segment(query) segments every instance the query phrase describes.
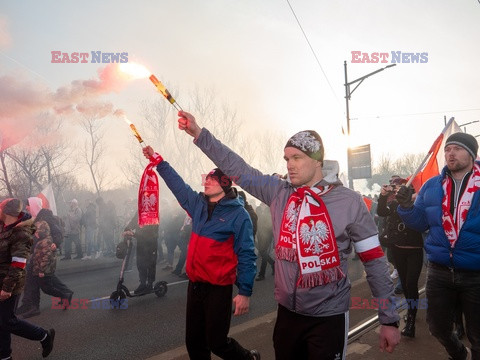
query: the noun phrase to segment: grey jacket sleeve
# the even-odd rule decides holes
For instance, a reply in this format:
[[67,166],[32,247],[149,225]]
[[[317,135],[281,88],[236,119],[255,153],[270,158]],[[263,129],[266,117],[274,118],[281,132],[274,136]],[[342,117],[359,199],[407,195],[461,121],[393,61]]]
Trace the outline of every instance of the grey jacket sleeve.
[[380,246],[376,226],[361,197],[356,194],[356,200],[352,205],[352,209],[356,214],[352,223],[348,230],[351,239],[354,243],[355,249],[362,261],[365,268],[366,278],[374,298],[379,298],[378,316],[380,324],[387,324],[395,322],[400,319],[396,310],[396,300],[394,296],[394,289],[393,282],[389,275],[389,270],[387,261]]
[[245,162],[241,157],[219,141],[204,127],[195,142],[195,143],[215,164],[219,168],[236,183],[249,193],[263,202],[270,206],[274,197],[280,188],[284,186],[283,181],[274,176],[269,175],[265,175]]

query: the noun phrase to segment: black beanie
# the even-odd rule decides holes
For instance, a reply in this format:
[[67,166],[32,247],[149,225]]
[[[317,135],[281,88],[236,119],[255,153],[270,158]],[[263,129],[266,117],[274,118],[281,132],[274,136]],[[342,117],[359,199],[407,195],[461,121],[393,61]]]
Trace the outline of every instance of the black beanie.
[[458,145],[462,147],[467,150],[474,160],[477,158],[478,148],[478,143],[474,136],[466,133],[461,132],[457,132],[449,136],[446,141],[445,147],[452,144]]
[[14,198],[7,198],[0,203],[0,208],[3,214],[8,215],[15,217],[18,217],[21,212],[23,208],[23,204],[21,200]]
[[215,168],[208,173],[207,178],[210,177],[214,178],[219,184],[222,188],[226,195],[229,192],[232,186],[232,182],[230,178],[226,175],[219,169]]
[[321,161],[323,162],[324,153],[324,149],[322,140],[318,133],[312,130],[306,130],[297,133],[290,138],[287,143],[285,147],[293,147],[305,153],[306,155],[315,160]]

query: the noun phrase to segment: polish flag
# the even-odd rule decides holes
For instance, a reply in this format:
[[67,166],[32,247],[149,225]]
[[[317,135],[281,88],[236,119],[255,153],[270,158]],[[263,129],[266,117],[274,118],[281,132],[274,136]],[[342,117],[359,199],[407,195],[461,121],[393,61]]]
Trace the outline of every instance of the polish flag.
[[453,133],[461,132],[461,129],[452,116],[448,122],[442,132],[437,138],[430,149],[416,173],[412,176],[413,180],[408,180],[407,187],[411,183],[417,193],[418,193],[423,184],[429,179],[439,174],[445,165],[445,159],[443,150],[445,146],[446,139]]
[[29,198],[30,212],[35,217],[39,210],[42,208],[50,209],[54,215],[57,215],[56,203],[51,183],[49,183],[42,191],[42,192],[35,197]]

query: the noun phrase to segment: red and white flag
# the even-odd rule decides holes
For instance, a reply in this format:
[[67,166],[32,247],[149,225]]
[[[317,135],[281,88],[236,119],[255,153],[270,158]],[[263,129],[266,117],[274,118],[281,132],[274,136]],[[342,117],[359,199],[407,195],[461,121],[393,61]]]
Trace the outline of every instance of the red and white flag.
[[[429,179],[437,175],[439,175],[445,164],[445,160],[443,150],[445,146],[446,139],[453,133],[461,132],[461,129],[452,116],[448,122],[442,132],[437,138],[433,144],[419,169],[413,176],[413,180],[410,181],[416,192],[418,193],[423,184]],[[423,166],[427,158],[429,158],[428,162]]]
[[49,183],[42,191],[37,197],[32,197],[28,198],[30,208],[30,212],[34,218],[42,208],[50,209],[54,215],[57,215],[57,211],[55,199],[51,183]]

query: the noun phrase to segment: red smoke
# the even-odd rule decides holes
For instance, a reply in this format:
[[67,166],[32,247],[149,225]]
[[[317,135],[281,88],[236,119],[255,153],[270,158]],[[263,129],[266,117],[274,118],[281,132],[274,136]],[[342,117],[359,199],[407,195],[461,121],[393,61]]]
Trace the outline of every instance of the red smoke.
[[54,92],[41,85],[23,81],[18,78],[7,75],[0,78],[0,150],[3,150],[19,142],[33,130],[37,119],[40,114],[63,115],[61,116],[80,114],[90,117],[101,118],[111,115],[119,116],[123,115],[123,110],[115,109],[111,103],[99,101],[101,96],[112,92],[118,92],[125,86],[128,80],[118,69],[118,64],[110,64],[99,70],[97,79],[85,80],[74,80],[68,85],[60,87]]

